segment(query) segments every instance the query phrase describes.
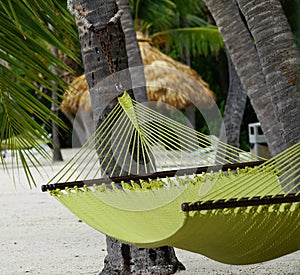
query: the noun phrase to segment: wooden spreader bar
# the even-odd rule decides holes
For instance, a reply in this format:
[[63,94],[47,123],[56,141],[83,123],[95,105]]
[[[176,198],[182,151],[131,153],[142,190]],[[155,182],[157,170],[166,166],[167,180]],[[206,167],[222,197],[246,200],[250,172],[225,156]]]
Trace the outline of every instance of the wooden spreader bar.
[[83,187],[84,185],[89,186],[96,184],[108,184],[112,182],[119,183],[123,181],[126,182],[134,181],[145,180],[161,178],[189,175],[196,174],[200,174],[203,172],[209,173],[210,172],[227,171],[228,169],[235,170],[238,168],[253,167],[261,165],[265,161],[256,161],[250,162],[228,164],[212,166],[206,166],[191,168],[175,170],[156,172],[151,174],[143,175],[130,175],[115,177],[94,179],[88,180],[83,180],[68,182],[64,182],[51,184],[41,185],[42,192],[44,192],[59,189],[64,189],[67,187],[71,188],[76,186],[79,187]]
[[237,199],[235,198],[224,201],[226,200],[209,201],[202,203],[201,201],[193,203],[182,203],[181,207],[182,211],[186,212],[193,211],[207,210],[218,209],[230,208],[241,207],[254,206],[265,205],[276,204],[296,202],[300,202],[300,195],[292,194],[284,195],[269,196],[259,197],[245,198]]

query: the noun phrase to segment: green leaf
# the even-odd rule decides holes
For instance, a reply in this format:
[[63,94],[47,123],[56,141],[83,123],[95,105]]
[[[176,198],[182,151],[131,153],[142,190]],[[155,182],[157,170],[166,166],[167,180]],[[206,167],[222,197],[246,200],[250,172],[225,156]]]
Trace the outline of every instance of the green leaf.
[[210,53],[215,53],[225,46],[221,35],[216,27],[196,27],[194,28],[181,28],[173,29],[157,33],[155,33],[152,37],[153,42],[158,45],[162,44],[166,44],[173,45],[180,53],[183,46],[187,48],[190,52],[190,53],[194,55],[198,54],[202,54],[206,55]]
[[[0,2],[0,62],[0,102],[0,149],[12,150],[13,156],[13,172],[18,172],[19,166],[23,167],[28,182],[31,187],[36,183],[31,171],[32,167],[40,172],[40,161],[33,152],[33,149],[44,158],[50,160],[44,145],[50,141],[45,127],[51,127],[52,121],[61,127],[66,127],[63,122],[44,104],[50,105],[53,100],[43,90],[55,91],[59,94],[63,93],[68,85],[60,76],[53,73],[53,67],[59,72],[63,70],[73,71],[69,67],[50,51],[50,45],[54,46],[61,52],[79,63],[81,62],[79,55],[80,49],[76,25],[73,18],[66,9],[65,1],[9,0]],[[0,157],[2,164],[7,167],[1,153]]]

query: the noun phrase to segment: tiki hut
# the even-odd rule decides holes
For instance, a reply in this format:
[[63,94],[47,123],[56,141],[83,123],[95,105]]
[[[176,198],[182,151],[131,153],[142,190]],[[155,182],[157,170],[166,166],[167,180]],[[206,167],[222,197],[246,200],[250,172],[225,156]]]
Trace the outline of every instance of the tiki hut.
[[146,81],[148,100],[162,102],[170,105],[178,109],[184,109],[195,106],[206,109],[211,108],[215,99],[215,94],[209,87],[209,85],[192,69],[188,66],[179,62],[164,54],[155,47],[151,45],[151,40],[146,38],[138,31],[137,36],[144,66],[145,64],[145,69],[144,69]]
[[64,95],[64,99],[60,107],[63,112],[68,115],[70,114],[74,114],[75,115],[78,111],[79,109],[85,111],[91,111],[92,107],[91,106],[89,91],[89,90],[85,75],[83,74],[82,76],[76,77],[70,85],[68,90],[66,91]]
[[[206,109],[211,108],[215,99],[215,95],[206,82],[192,69],[188,66],[176,61],[163,53],[153,46],[151,44],[151,40],[143,37],[141,33],[137,33],[137,36],[143,62],[145,75],[148,100],[162,102],[170,105],[178,109],[186,109],[194,106]],[[88,91],[88,87],[84,74],[74,79],[70,86],[70,88],[65,94],[65,98],[62,103],[61,108],[64,113],[69,114],[76,114],[79,108],[82,110],[89,111],[91,110],[91,105]]]

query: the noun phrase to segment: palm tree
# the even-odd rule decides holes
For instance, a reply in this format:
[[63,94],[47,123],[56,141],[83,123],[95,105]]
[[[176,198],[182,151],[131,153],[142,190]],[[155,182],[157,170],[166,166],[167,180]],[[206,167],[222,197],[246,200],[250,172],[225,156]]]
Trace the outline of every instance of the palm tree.
[[[171,46],[181,53],[181,58],[183,63],[190,65],[190,56],[195,56],[198,54],[217,54],[223,47],[223,40],[216,26],[208,23],[203,18],[207,17],[204,13],[206,12],[202,1],[186,1],[182,0],[162,1],[158,2],[154,0],[150,1],[132,1],[132,9],[135,10],[135,25],[143,31],[149,33],[149,35],[158,46]],[[229,84],[228,93],[225,110],[223,124],[220,135],[221,140],[239,148],[240,134],[240,129],[246,104],[247,96],[228,54]],[[194,112],[188,109],[186,114],[190,120],[193,120]],[[195,15],[201,13],[201,17]],[[157,8],[159,4],[160,8]]]
[[[60,73],[63,69],[71,71],[69,67],[50,52],[50,45],[65,53],[70,57],[78,61],[77,57],[70,46],[76,39],[77,35],[70,23],[73,19],[67,12],[60,2],[54,1],[41,2],[37,1],[20,1],[12,0],[0,2],[0,35],[1,39],[0,52],[0,66],[1,73],[0,82],[1,123],[0,138],[0,150],[9,148],[15,150],[15,155],[24,167],[29,185],[36,184],[29,167],[31,163],[37,170],[39,163],[37,159],[30,151],[21,149],[28,148],[34,148],[46,159],[48,155],[41,143],[49,142],[47,128],[51,128],[51,122],[55,122],[57,126],[64,127],[63,123],[46,105],[53,101],[50,96],[42,91],[41,86],[48,90],[58,90],[61,94],[66,86],[65,82],[53,72],[53,68]],[[57,33],[68,37],[68,41],[58,40]],[[49,24],[57,31],[56,35],[49,29]],[[2,154],[0,158],[5,165]]]
[[[146,37],[150,37],[154,45],[165,50],[170,51],[170,49],[178,54],[182,63],[191,66],[190,55],[200,54],[217,53],[223,46],[223,41],[216,27],[207,23],[207,22],[195,14],[201,11],[200,7],[201,1],[165,0],[161,1],[153,0],[148,1],[138,0],[132,0],[131,5],[134,19],[134,23],[136,30],[142,32]],[[186,116],[192,126],[196,127],[195,113],[196,107],[191,106],[185,109]]]
[[[11,10],[10,19],[13,21],[15,28],[23,34],[24,30],[18,30],[20,17],[21,18],[26,22],[31,22],[28,26],[22,22],[21,25],[28,29],[27,31],[32,35],[39,37],[49,36],[48,31],[51,39],[41,39],[37,41],[42,43],[43,49],[46,42],[47,45],[48,43],[52,44],[68,53],[72,56],[68,50],[64,48],[62,44],[58,46],[58,41],[53,42],[52,40],[55,38],[51,32],[49,32],[48,28],[45,28],[46,25],[54,26],[56,33],[60,30],[59,26],[65,27],[68,25],[63,25],[61,20],[55,20],[55,18],[58,14],[53,14],[53,3],[49,3],[49,6],[42,3],[38,6],[36,2],[32,2],[30,6],[28,3],[23,2],[19,2],[18,5],[14,5],[15,10]],[[145,265],[149,264],[148,268],[155,266],[158,271],[162,272],[173,273],[180,265],[177,260],[175,256],[174,251],[166,247],[161,249],[141,250],[132,247],[130,252],[135,264],[134,269],[137,270],[145,270]],[[57,70],[50,67],[50,69],[47,73],[47,80],[44,80],[44,78],[39,79],[39,76],[34,75],[34,81],[39,82],[43,81],[44,86],[51,89],[57,89],[57,84],[59,84],[62,91],[65,86],[65,83],[56,81],[52,81],[58,79],[56,73],[51,75],[51,72],[56,72]],[[44,64],[50,63],[52,60],[53,65],[57,63],[65,69],[69,69],[62,65],[62,63],[47,51],[43,51],[36,47],[36,49],[46,55]],[[129,246],[111,240],[111,247],[118,245],[122,248],[120,252],[123,252],[127,250]],[[39,21],[42,16],[44,21],[44,28],[41,30],[47,33],[34,33],[34,28],[40,31]],[[45,116],[50,117],[57,123],[57,121],[55,117],[49,110],[44,108]],[[3,13],[9,13],[11,7],[2,3]],[[97,73],[93,71],[91,74],[90,85],[93,86],[95,81],[97,81],[92,73]],[[160,261],[164,258],[168,258],[168,262],[159,266],[156,261]],[[26,17],[22,18],[22,14],[19,13],[22,11],[26,11],[29,17],[31,16],[31,21]],[[106,265],[106,271],[110,274],[111,270],[109,266],[110,265]],[[102,105],[108,113],[110,108],[105,108],[106,103]],[[3,47],[4,51],[11,55],[10,51]],[[33,120],[29,122],[33,124],[33,128],[37,128]],[[45,135],[45,130],[42,134],[36,135],[39,137]],[[118,259],[120,253],[113,253]],[[147,255],[149,261],[145,263],[145,256]],[[65,15],[64,11],[62,8],[59,12]],[[37,13],[36,17],[32,17],[33,12]],[[22,156],[23,152],[20,147],[19,152]],[[37,19],[37,22],[32,22],[32,18]],[[99,121],[96,118],[97,123],[101,123],[101,117]],[[44,14],[50,14],[49,16],[43,17]],[[74,33],[71,33],[70,37],[74,37]],[[154,253],[157,260],[153,260]],[[31,129],[25,124],[23,124],[26,128]],[[98,66],[101,68],[105,68],[104,63],[103,66]],[[109,254],[106,260],[109,262],[109,258]],[[128,268],[128,260],[127,264],[124,268]],[[43,122],[45,123],[49,121],[46,119]],[[55,22],[59,22],[60,25],[55,24]],[[36,147],[37,147],[37,144],[31,144]],[[119,53],[115,54],[119,57],[120,55]],[[50,101],[50,96],[46,99]],[[42,113],[37,107],[38,112]],[[115,261],[110,261],[112,264]],[[47,12],[43,13],[45,9]],[[89,71],[87,68],[87,75]],[[115,264],[119,265],[117,261]],[[120,37],[115,40],[116,42]],[[36,40],[34,42],[38,44]],[[99,60],[96,58],[93,60]],[[125,65],[123,68],[127,68]],[[43,70],[37,70],[43,72]],[[108,71],[108,74],[112,73]],[[105,77],[105,73],[104,75],[101,77]],[[26,163],[24,160],[24,166]],[[47,55],[49,55],[48,58],[47,60]],[[38,89],[39,93],[41,91]],[[41,106],[37,104],[38,107]],[[28,169],[28,170],[30,174],[30,170]],[[1,90],[4,92],[4,89]],[[122,65],[120,68],[122,69]],[[41,95],[45,96],[44,94]],[[61,6],[58,7],[61,8]],[[38,12],[41,11],[41,13]],[[23,56],[20,57],[23,58]]]
[[[277,119],[276,121],[280,126],[280,132],[281,140],[273,145],[277,147],[279,152],[299,141],[300,133],[300,95],[299,93],[300,83],[299,79],[300,75],[299,53],[289,24],[282,8],[281,2],[277,0],[263,2],[261,6],[255,5],[253,1],[238,1],[240,9],[248,23],[249,29],[256,44],[257,54],[259,58],[263,74],[266,80],[267,87],[271,94],[271,99]],[[262,27],[261,22],[265,22],[269,27]],[[256,18],[255,23],[251,18]]]
[[145,83],[146,83],[143,71],[143,63],[140,52],[136,36],[136,33],[131,15],[131,9],[129,4],[129,0],[117,0],[117,4],[119,8],[123,10],[124,12],[121,18],[121,22],[123,30],[125,35],[126,43],[126,48],[128,59],[128,64],[129,68],[133,68],[133,70],[130,70],[131,78],[133,89],[134,94],[137,101],[142,102],[147,101],[147,96],[146,92]]
[[[69,40],[76,36],[67,23],[61,19],[65,17],[71,19],[58,2],[46,1],[11,1],[1,2],[0,18],[0,28],[1,44],[0,59],[5,60],[9,66],[0,65],[3,73],[0,79],[0,89],[2,122],[1,127],[1,139],[20,135],[24,136],[31,146],[36,147],[42,154],[42,149],[36,141],[47,134],[39,122],[46,124],[51,120],[61,123],[36,97],[28,92],[33,91],[46,100],[52,101],[48,96],[44,94],[34,85],[33,81],[50,89],[57,89],[56,83],[62,91],[66,84],[51,72],[49,64],[60,70],[59,66],[66,68],[65,64],[45,50],[45,46],[50,44],[76,58],[66,45],[66,40],[61,42],[49,30],[46,24],[50,23],[57,31],[61,30]],[[262,51],[265,37],[256,37],[255,25],[248,24],[253,37],[263,44],[259,55],[252,43],[252,38],[241,23],[240,11],[236,6],[232,6],[232,1],[212,1],[206,0],[207,4],[219,25],[227,47],[244,86],[255,107],[264,126],[264,130],[274,152],[283,149],[276,147],[290,140],[290,144],[299,136],[297,111],[299,99],[293,93],[293,87],[289,86],[282,89],[292,96],[286,98],[279,94],[280,102],[277,98],[272,101],[267,96],[274,97],[271,88],[272,80],[270,75],[267,82],[265,75],[269,74],[265,63],[261,64],[261,60],[266,52]],[[121,92],[116,89],[112,79],[105,83],[110,83],[111,87],[100,85],[98,81],[104,79],[111,74],[107,61],[99,46],[99,42],[95,34],[87,30],[81,24],[79,28],[84,61],[94,106],[94,119],[98,125],[113,106],[115,96]],[[96,29],[102,29],[113,15],[116,8],[114,1],[82,1],[82,8],[87,14],[87,19],[94,23]],[[124,70],[128,67],[125,52],[124,36],[121,31],[120,24],[111,26],[111,51],[112,63],[120,70]],[[112,242],[107,248],[118,250],[119,254],[111,253],[117,258],[106,259],[108,264],[120,259],[118,255],[123,255],[124,264],[121,268],[123,272],[129,272],[128,268],[131,264],[130,248],[124,244]],[[289,117],[283,116],[280,121],[275,113],[284,111],[284,102],[288,102],[294,119],[289,128],[286,122]],[[144,255],[142,251],[135,262],[135,271],[143,270]],[[295,74],[288,65],[288,74],[295,88],[300,88],[298,84],[293,82]],[[276,143],[280,130],[276,125],[282,125],[284,142]],[[250,12],[241,0],[240,4],[246,19],[250,17]],[[129,78],[127,74],[121,81],[124,87],[130,88]],[[158,259],[163,255],[151,250],[151,257]],[[240,39],[248,51],[246,55],[244,49],[235,43]],[[21,147],[15,143],[19,156],[25,155]],[[103,96],[104,101],[99,103],[99,90]],[[27,163],[23,160],[24,167],[30,173]],[[296,137],[292,135],[292,127],[295,127]],[[251,62],[244,62],[249,55]],[[116,266],[110,266],[107,270],[111,271]],[[231,34],[233,29],[239,34],[238,39],[236,33]],[[264,97],[261,91],[269,91]],[[174,272],[176,264],[168,272]],[[36,160],[32,158],[32,163],[36,166]],[[32,115],[40,120],[32,120]],[[121,265],[117,261],[118,271]],[[59,21],[58,14],[53,12],[59,10]],[[272,110],[276,104],[276,112]],[[29,173],[28,180],[32,181]],[[259,11],[255,12],[260,15]]]
[[[204,0],[214,18],[219,28],[236,69],[260,122],[268,143],[270,151],[274,155],[279,152],[299,141],[300,131],[299,120],[300,122],[299,69],[299,57],[292,33],[283,11],[279,0],[267,1],[262,1],[259,6],[255,1],[237,1],[238,6],[232,0],[220,1]],[[247,28],[244,23],[245,19],[247,23]]]
[[[117,9],[116,2],[112,0],[108,1],[98,0],[100,1],[89,1],[81,2],[80,10],[85,12],[88,22],[93,22],[94,33],[88,26],[83,26],[81,21],[78,22],[79,37],[81,42],[82,54],[86,77],[90,90],[91,101],[93,106],[93,115],[95,124],[99,125],[116,104],[117,100],[117,96],[123,93],[125,88],[134,97],[131,87],[125,44],[125,37],[119,20],[116,24],[107,24],[111,18],[113,18]],[[120,242],[107,236],[107,249],[108,253],[105,259],[105,265],[102,274],[131,274],[131,272],[147,273],[154,270],[163,274],[170,274],[175,272],[180,265],[173,250],[168,247],[153,249],[140,249]],[[74,1],[74,7],[79,6],[78,2]],[[116,73],[122,71],[122,75]],[[145,94],[139,96],[145,98]],[[76,15],[76,10],[72,12]]]
[[247,98],[247,94],[242,84],[235,68],[231,60],[230,56],[227,51],[227,56],[229,71],[229,84],[226,102],[223,118],[223,122],[219,138],[220,140],[238,148],[240,147],[240,130],[245,108]]
[[202,1],[166,0],[161,1],[153,0],[148,1],[144,0],[134,0],[130,2],[133,11],[135,29],[144,33],[149,36],[155,45],[167,47],[172,46],[179,54],[180,52],[183,63],[190,65],[189,62],[190,55],[200,54],[214,54],[223,48],[224,44],[221,36],[216,26],[210,24],[196,14],[202,13],[204,18],[203,12],[201,11]]

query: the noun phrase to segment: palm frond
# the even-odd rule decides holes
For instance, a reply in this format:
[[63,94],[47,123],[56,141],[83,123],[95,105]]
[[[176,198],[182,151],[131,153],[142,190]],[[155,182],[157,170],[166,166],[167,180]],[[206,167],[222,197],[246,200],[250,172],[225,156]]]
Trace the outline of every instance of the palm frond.
[[186,17],[187,21],[188,28],[189,27],[214,27],[211,25],[202,18],[199,17],[195,15],[188,14]]
[[186,14],[185,15],[193,13],[192,14],[198,13],[200,10],[200,3],[203,1],[201,0],[172,0],[172,1],[176,6],[176,10],[182,14]]
[[[0,64],[1,75],[0,80],[0,123],[0,150],[12,150],[14,156],[12,164],[15,169],[23,167],[29,186],[36,184],[30,167],[34,167],[39,172],[40,159],[33,152],[44,158],[50,160],[44,145],[50,141],[45,127],[50,127],[53,121],[61,127],[65,127],[63,122],[42,102],[52,102],[51,98],[38,87],[52,91],[63,92],[68,85],[50,69],[55,67],[58,72],[65,70],[72,70],[58,58],[51,53],[49,49],[52,45],[74,60],[80,62],[78,55],[74,49],[79,49],[76,26],[72,17],[67,11],[65,6],[60,3],[63,1],[11,0],[0,2],[0,37],[1,41],[0,50]],[[0,154],[1,162],[5,166],[5,159]]]
[[1,77],[0,88],[1,86],[0,93],[2,112],[0,147],[1,150],[12,150],[16,160],[13,164],[17,165],[16,169],[18,170],[20,164],[24,169],[29,184],[35,183],[31,174],[29,167],[33,166],[37,171],[41,171],[38,168],[41,164],[33,154],[32,150],[33,148],[39,155],[50,162],[50,157],[45,149],[44,144],[52,142],[47,138],[48,134],[45,126],[51,127],[50,126],[51,121],[55,121],[59,126],[64,127],[63,122],[59,119],[35,96],[22,86],[22,83],[27,83],[20,78],[13,79],[13,78],[7,74],[12,72],[9,70],[3,75],[6,76],[4,82]]
[[176,5],[170,0],[136,0],[131,2],[131,7],[134,12],[134,16],[135,26],[136,30],[143,31],[147,30],[151,32],[151,29],[156,30],[154,31],[161,30],[168,28],[173,25],[175,12],[174,12]]
[[158,45],[167,44],[172,44],[180,53],[183,46],[189,50],[192,55],[201,54],[206,55],[210,53],[215,53],[225,46],[221,35],[216,27],[196,27],[194,28],[181,28],[173,29],[157,33],[155,33],[152,37],[153,42]]

